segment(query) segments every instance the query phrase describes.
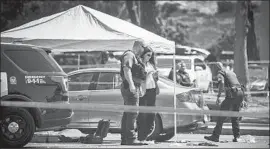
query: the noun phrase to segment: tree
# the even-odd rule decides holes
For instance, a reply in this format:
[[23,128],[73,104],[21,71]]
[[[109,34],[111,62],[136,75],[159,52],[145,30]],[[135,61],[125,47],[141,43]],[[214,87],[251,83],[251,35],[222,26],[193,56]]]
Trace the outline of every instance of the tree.
[[156,8],[156,1],[154,0],[150,0],[152,1],[140,1],[140,26],[149,31],[158,34],[160,34],[160,28],[157,23],[157,16],[158,12]]
[[[259,26],[259,32],[260,38],[259,42],[260,54],[260,59],[263,60],[267,60],[269,61],[269,42],[270,44],[269,35],[269,1],[262,1],[260,7],[261,13],[260,11],[260,16],[258,18],[258,24],[255,25]],[[267,64],[269,68],[269,62],[268,64]]]
[[259,60],[259,52],[257,46],[256,36],[255,32],[254,17],[253,8],[252,4],[250,0],[249,0],[246,2],[247,8],[247,26],[248,30],[247,37],[247,51],[248,59],[251,60]]
[[140,26],[139,10],[138,7],[139,3],[137,3],[133,0],[127,0],[126,2],[126,6],[128,10],[131,21],[133,24]]
[[249,89],[249,82],[248,77],[249,79],[248,70],[248,66],[247,51],[246,47],[247,29],[247,5],[246,1],[237,1],[236,6],[235,22],[236,36],[235,46],[234,59],[234,70],[239,79],[240,83],[246,86],[246,89]]

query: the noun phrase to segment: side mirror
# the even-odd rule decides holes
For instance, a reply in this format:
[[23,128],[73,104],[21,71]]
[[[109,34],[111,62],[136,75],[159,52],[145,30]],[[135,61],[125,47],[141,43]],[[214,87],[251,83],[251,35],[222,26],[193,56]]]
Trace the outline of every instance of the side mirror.
[[202,71],[204,69],[200,66],[196,66],[195,69],[195,71]]

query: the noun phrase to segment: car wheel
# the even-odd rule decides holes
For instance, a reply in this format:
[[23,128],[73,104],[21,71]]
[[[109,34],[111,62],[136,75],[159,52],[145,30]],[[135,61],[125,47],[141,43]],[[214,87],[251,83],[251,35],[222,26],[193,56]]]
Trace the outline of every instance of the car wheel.
[[0,144],[1,147],[10,147],[15,148],[22,147],[28,143],[32,138],[34,134],[35,130],[35,124],[34,120],[32,116],[26,109],[20,108],[4,108],[3,107],[0,121],[1,135],[1,139],[2,137]]
[[156,114],[156,115],[153,128],[152,132],[148,135],[147,140],[155,140],[156,138],[157,137],[158,137],[160,133],[161,133],[163,129],[162,122],[160,115]]

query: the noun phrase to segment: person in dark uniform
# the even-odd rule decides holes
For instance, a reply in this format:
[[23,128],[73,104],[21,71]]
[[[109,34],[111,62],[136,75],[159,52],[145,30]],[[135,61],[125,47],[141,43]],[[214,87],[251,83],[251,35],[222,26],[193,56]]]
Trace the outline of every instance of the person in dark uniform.
[[[219,105],[221,101],[220,100],[220,96],[222,91],[224,90],[225,92],[225,100],[221,103],[220,108],[220,110],[225,110],[229,111],[230,110],[239,112],[241,108],[241,105],[244,99],[244,90],[238,80],[236,74],[232,71],[223,68],[223,64],[219,62],[218,61],[216,65],[218,69],[217,79],[218,78],[219,85],[219,89],[217,97],[216,104]],[[211,141],[218,142],[219,142],[219,136],[221,135],[222,129],[223,124],[226,117],[218,117],[217,123],[211,136],[205,136],[204,138]],[[232,128],[233,134],[234,137],[233,142],[237,142],[239,141],[240,133],[239,120],[241,119],[238,117],[231,117]]]
[[[194,84],[195,83],[191,82],[189,74],[186,71],[186,65],[183,61],[179,61],[176,65],[176,82],[183,86],[185,86],[190,87],[194,85]],[[173,68],[172,68],[168,77],[171,80],[173,80]]]
[[[145,69],[139,57],[142,53],[144,49],[144,43],[141,41],[135,41],[132,52],[131,50],[124,52],[120,59],[121,59],[121,63],[120,74],[123,81],[121,85],[121,94],[124,100],[124,105],[140,106],[139,105],[139,98],[141,95],[141,83],[145,80],[143,72]],[[124,112],[123,115],[121,123],[121,145],[142,145],[146,144],[137,140],[137,135],[135,130],[137,117],[138,117],[138,112]]]

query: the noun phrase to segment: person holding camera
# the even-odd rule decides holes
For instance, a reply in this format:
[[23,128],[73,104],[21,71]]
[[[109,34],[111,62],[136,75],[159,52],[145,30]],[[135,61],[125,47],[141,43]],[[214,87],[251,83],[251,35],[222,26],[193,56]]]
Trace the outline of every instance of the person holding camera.
[[[143,41],[135,41],[133,47],[132,51],[130,50],[124,52],[120,59],[121,63],[120,74],[123,81],[122,85],[121,86],[121,94],[124,100],[124,105],[140,106],[139,105],[139,97],[143,95],[141,88],[141,84],[146,78],[146,74],[144,65],[141,61],[140,57],[143,52],[144,48],[144,44]],[[121,123],[121,145],[143,145],[145,144],[141,142],[136,139],[137,137],[135,129],[136,127],[136,121],[138,116],[138,112],[124,112],[123,115]]]
[[[216,67],[218,70],[217,78],[218,78],[219,89],[217,97],[216,104],[219,105],[221,101],[220,102],[220,97],[223,90],[225,91],[225,100],[221,103],[220,108],[220,110],[225,110],[229,111],[230,110],[239,112],[241,108],[242,103],[244,99],[244,91],[243,87],[239,82],[235,73],[232,71],[223,68],[223,64],[220,62],[216,62]],[[216,125],[213,132],[211,136],[205,136],[204,138],[211,141],[218,142],[219,142],[219,136],[221,135],[222,129],[223,124],[226,118],[227,117],[221,116],[219,116]],[[232,128],[234,139],[233,137],[233,142],[238,142],[240,137],[240,130],[239,123],[240,117],[231,117]]]

